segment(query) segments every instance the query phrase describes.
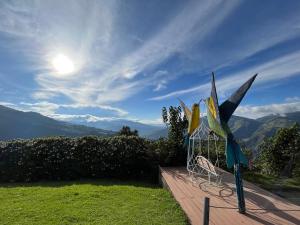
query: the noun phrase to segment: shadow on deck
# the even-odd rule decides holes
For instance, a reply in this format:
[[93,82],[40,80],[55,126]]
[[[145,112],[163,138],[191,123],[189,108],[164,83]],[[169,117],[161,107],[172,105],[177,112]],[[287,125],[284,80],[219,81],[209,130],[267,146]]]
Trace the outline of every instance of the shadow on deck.
[[200,177],[195,180],[191,179],[188,173],[184,167],[165,167],[160,169],[161,183],[171,191],[174,197],[182,207],[189,219],[191,224],[196,225],[202,224],[203,208],[203,201],[204,197],[210,197],[210,224],[218,225],[219,224],[231,224],[264,224],[268,225],[273,224],[283,225],[288,224],[300,224],[300,206],[295,205],[284,199],[258,187],[250,182],[244,181],[244,188],[247,213],[243,214],[238,213],[237,201],[236,199],[234,178],[233,175],[225,171],[222,171],[222,185],[217,185],[209,184],[206,179]]

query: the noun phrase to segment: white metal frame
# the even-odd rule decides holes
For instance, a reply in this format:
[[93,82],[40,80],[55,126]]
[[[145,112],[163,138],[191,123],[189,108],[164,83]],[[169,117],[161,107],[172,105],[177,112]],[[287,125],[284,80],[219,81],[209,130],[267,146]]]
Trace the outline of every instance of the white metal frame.
[[[187,155],[187,168],[189,175],[196,179],[199,176],[204,176],[208,178],[210,184],[212,179],[215,183],[220,184],[221,182],[221,177],[219,173],[215,167],[219,167],[218,153],[217,141],[219,141],[219,137],[209,129],[205,122],[206,121],[201,120],[200,124],[196,130],[192,134],[189,139],[189,143]],[[211,150],[215,151],[217,156],[217,161],[213,164],[210,159],[210,152]],[[207,148],[208,157],[206,159],[202,154],[204,144],[206,144]],[[210,142],[214,142],[213,147],[215,149],[210,149]],[[195,156],[195,149],[199,149],[199,153]]]

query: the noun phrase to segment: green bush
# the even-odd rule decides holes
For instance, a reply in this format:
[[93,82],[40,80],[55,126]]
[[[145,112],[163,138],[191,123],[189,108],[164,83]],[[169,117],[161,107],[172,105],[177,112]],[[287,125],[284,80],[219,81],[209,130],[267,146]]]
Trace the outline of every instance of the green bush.
[[154,141],[150,142],[150,146],[149,147],[150,151],[152,154],[152,158],[162,166],[179,166],[186,165],[186,161],[187,153],[186,148],[185,148],[179,143],[169,139],[160,138],[159,140]]
[[267,175],[289,177],[300,177],[300,165],[299,161],[300,157],[300,127],[297,123],[292,126],[288,128],[282,128],[277,131],[275,135],[269,138],[265,139],[263,143],[259,145],[259,154],[255,161],[255,165],[258,171],[262,173]]
[[151,146],[150,142],[142,138],[135,136],[125,136],[120,136],[110,137],[104,138],[91,136],[78,138],[69,138],[61,137],[24,140],[18,140],[6,142],[0,142],[0,181],[23,181],[52,180],[65,180],[83,178],[117,177],[120,178],[135,177],[156,176],[157,166],[156,160],[158,157],[148,148]]

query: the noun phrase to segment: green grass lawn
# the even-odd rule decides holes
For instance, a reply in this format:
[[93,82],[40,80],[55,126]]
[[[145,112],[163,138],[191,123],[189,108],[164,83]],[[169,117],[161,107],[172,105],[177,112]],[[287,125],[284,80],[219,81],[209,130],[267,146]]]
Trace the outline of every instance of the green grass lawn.
[[179,206],[168,191],[153,185],[141,182],[124,182],[112,180],[102,180],[100,181],[68,182],[48,182],[29,184],[0,184],[0,224],[3,225],[23,224],[21,225],[62,224],[99,224],[103,225],[132,224],[187,224],[185,215]]
[[243,175],[244,179],[249,181],[255,184],[276,194],[282,197],[287,199],[296,204],[300,205],[300,177],[291,178],[287,178],[277,177],[251,172],[245,172]]

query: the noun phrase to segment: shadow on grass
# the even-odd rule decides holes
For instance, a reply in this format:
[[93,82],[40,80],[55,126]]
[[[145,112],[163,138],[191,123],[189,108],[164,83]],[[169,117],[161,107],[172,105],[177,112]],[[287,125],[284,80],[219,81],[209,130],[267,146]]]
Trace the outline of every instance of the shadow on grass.
[[99,186],[129,186],[140,187],[156,189],[160,188],[160,186],[148,180],[136,180],[130,179],[128,180],[124,179],[108,178],[104,178],[102,179],[98,178],[96,179],[82,179],[78,180],[62,181],[49,181],[27,182],[29,183],[21,182],[15,182],[11,183],[5,182],[0,182],[0,188],[7,188],[28,187],[51,187],[56,188],[68,186],[79,185],[83,185],[85,184]]

